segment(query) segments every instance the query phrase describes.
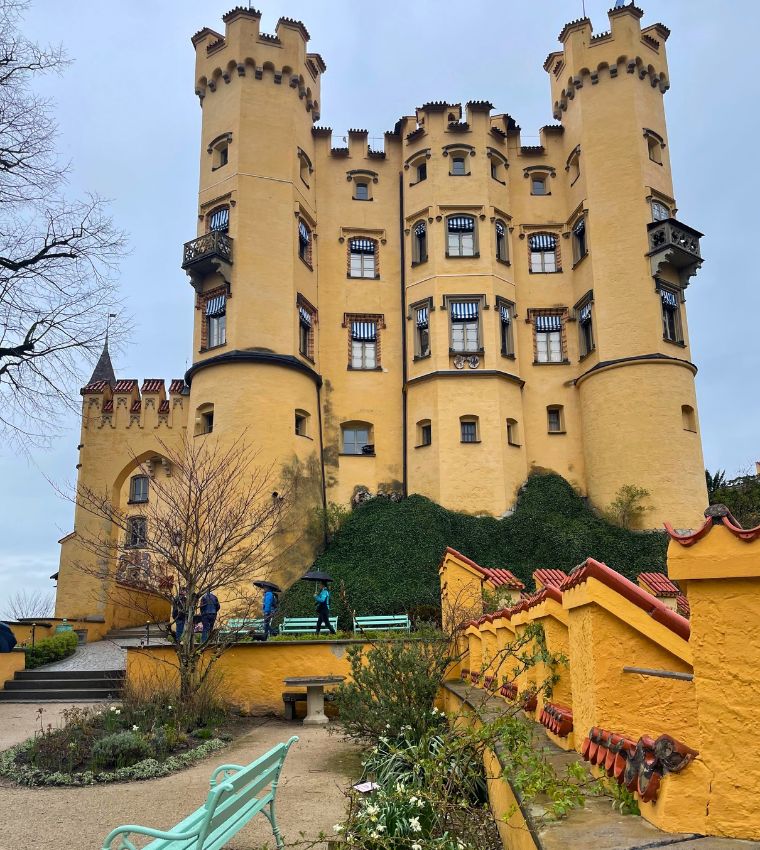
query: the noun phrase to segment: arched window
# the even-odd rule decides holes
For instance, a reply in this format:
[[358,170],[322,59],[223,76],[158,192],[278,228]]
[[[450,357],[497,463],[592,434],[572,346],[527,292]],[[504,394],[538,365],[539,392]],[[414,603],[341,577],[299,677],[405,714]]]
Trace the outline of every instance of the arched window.
[[689,431],[696,432],[697,430],[695,409],[689,405],[682,405],[681,408],[683,429]]
[[432,445],[432,427],[431,420],[427,419],[422,419],[417,424],[417,447],[422,447]]
[[452,215],[447,220],[447,257],[472,257],[476,255],[476,226],[474,217],[467,215]]
[[363,422],[348,422],[341,425],[342,441],[342,453],[350,455],[374,455],[374,446],[373,427],[371,423]]
[[648,151],[648,155],[651,162],[662,165],[663,163],[663,152],[665,145],[664,139],[660,135],[649,129],[644,129],[644,136],[646,140]]
[[198,407],[196,411],[195,425],[194,434],[197,436],[212,433],[214,426],[214,405],[209,402]]
[[468,415],[460,417],[460,441],[463,443],[476,443],[480,441],[479,428],[479,420],[477,416]]
[[577,220],[572,229],[573,255],[574,264],[578,262],[588,253],[587,233],[585,215]]
[[129,503],[144,503],[148,501],[149,485],[149,477],[146,475],[134,475],[130,481],[130,486]]
[[126,530],[126,547],[131,548],[140,548],[146,546],[147,532],[147,521],[145,517],[136,516],[128,518]]
[[506,421],[507,439],[508,445],[519,447],[520,443],[519,434],[519,426],[517,420],[509,417]]
[[311,230],[301,218],[298,222],[298,250],[300,259],[306,263],[311,269],[312,247],[311,249],[312,239]]
[[416,264],[426,262],[428,258],[427,235],[427,224],[423,221],[418,221],[412,229],[412,262]]
[[228,206],[222,206],[216,208],[209,213],[207,217],[207,227],[209,232],[216,232],[227,233],[229,229],[229,215],[230,211]]
[[309,436],[309,426],[310,414],[304,410],[296,409],[294,413],[295,423],[295,435],[307,437]]
[[377,278],[376,248],[377,244],[374,240],[365,238],[353,238],[349,240],[349,277],[356,278]]
[[507,227],[503,221],[497,220],[495,223],[495,235],[496,259],[502,262],[508,262],[509,258],[507,236]]
[[551,405],[547,407],[547,427],[548,433],[565,433],[564,413],[564,409],[562,405]]
[[306,153],[300,148],[298,148],[299,174],[302,181],[308,188],[309,184],[310,176],[313,170],[311,162]]
[[528,237],[530,256],[530,272],[535,273],[553,273],[561,270],[559,264],[557,235],[550,233],[536,233]]

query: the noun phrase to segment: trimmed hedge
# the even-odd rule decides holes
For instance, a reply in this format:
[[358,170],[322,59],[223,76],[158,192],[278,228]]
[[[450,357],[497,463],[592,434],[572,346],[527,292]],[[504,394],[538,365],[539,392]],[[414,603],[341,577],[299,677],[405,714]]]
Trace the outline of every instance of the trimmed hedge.
[[25,647],[26,669],[31,669],[66,658],[74,653],[78,645],[78,636],[72,631],[68,631],[40,640],[33,646]]
[[[350,608],[360,615],[408,613],[422,620],[431,619],[440,608],[438,567],[445,548],[451,546],[484,566],[508,568],[532,590],[532,572],[539,568],[558,568],[567,571],[591,555],[630,578],[645,570],[664,570],[668,538],[664,532],[633,532],[621,528],[594,514],[585,502],[562,477],[555,474],[536,474],[530,477],[520,492],[514,513],[507,518],[476,517],[447,510],[418,494],[398,502],[378,497],[354,510],[313,567],[333,576],[331,607],[343,629],[351,629]],[[280,616],[314,616],[313,584],[298,581],[281,597]]]

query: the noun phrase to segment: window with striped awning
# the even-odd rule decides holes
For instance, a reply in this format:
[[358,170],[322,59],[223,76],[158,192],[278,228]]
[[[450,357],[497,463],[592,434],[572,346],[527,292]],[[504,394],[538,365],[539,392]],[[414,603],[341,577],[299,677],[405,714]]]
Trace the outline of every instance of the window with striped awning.
[[451,304],[451,317],[452,321],[473,321],[478,319],[479,305],[479,301],[458,301]]
[[529,237],[529,243],[531,251],[550,251],[555,250],[557,242],[557,238],[555,234],[542,233],[534,234]]
[[669,307],[676,308],[678,307],[678,298],[675,292],[665,289],[661,289],[660,291],[662,302],[665,305]]
[[364,238],[355,238],[350,240],[350,251],[353,253],[374,254],[376,249],[375,242],[372,240]]
[[226,310],[226,295],[222,294],[208,299],[206,303],[206,309],[205,313],[207,317],[217,317],[225,314]]
[[453,216],[448,219],[447,224],[449,232],[471,233],[474,232],[475,224],[474,219],[469,216]]
[[585,218],[581,218],[575,225],[573,228],[573,233],[577,236],[581,236],[585,231]]
[[363,342],[375,342],[377,339],[377,322],[355,321],[351,322],[351,335],[353,340]]
[[415,234],[418,238],[420,237],[424,237],[426,233],[426,226],[424,222],[418,222],[415,228]]
[[418,328],[426,329],[429,325],[429,308],[426,306],[417,308],[416,313],[416,324]]
[[591,302],[589,302],[581,307],[579,313],[579,321],[582,323],[586,323],[590,322],[592,317],[591,313],[592,309]]
[[556,332],[561,331],[562,325],[562,320],[560,315],[537,315],[535,318],[535,329],[539,332]]
[[310,239],[310,232],[309,230],[303,221],[299,221],[298,227],[299,233],[299,237],[302,242],[308,243]]
[[225,207],[216,210],[209,216],[209,231],[227,232],[229,225],[229,208]]
[[500,309],[500,319],[503,324],[509,324],[511,320],[510,308],[506,305],[502,304],[499,309]]
[[312,325],[312,317],[308,310],[302,306],[299,306],[298,309],[300,321],[305,326],[310,328]]

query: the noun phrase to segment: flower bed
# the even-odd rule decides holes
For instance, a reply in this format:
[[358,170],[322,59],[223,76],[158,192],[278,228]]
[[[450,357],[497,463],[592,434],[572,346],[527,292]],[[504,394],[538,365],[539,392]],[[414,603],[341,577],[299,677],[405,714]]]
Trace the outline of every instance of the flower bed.
[[232,737],[228,732],[206,726],[186,731],[186,716],[167,702],[158,701],[107,707],[74,707],[64,710],[62,724],[57,727],[43,725],[44,709],[38,709],[39,729],[32,738],[0,753],[0,775],[22,785],[33,786],[88,785],[108,782],[149,779],[170,774],[204,758],[216,750],[223,748]]

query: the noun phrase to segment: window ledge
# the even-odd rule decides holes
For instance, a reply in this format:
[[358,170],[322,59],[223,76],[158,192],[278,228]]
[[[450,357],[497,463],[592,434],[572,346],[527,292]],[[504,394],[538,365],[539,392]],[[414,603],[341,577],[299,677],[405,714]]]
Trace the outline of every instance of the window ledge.
[[466,445],[479,444],[483,441],[480,440],[474,440],[464,441],[460,440],[460,444]]
[[426,180],[428,178],[425,178],[425,179],[409,183],[409,187],[412,187],[418,185]]
[[579,356],[579,361],[577,362],[582,362],[596,353],[596,347],[594,346],[591,350],[584,354]]
[[306,354],[299,352],[299,356],[311,363],[311,364],[315,364],[315,359]]
[[463,356],[482,355],[485,353],[485,349],[481,347],[481,348],[475,350],[465,351],[460,351],[449,348],[449,356]]
[[683,430],[689,433],[693,433],[696,434],[698,433],[696,429],[688,428],[684,428]]
[[356,280],[380,280],[380,275],[378,274],[371,276],[362,276],[364,275],[355,276],[349,273],[346,274],[347,279]]
[[417,449],[422,448],[429,447],[433,444],[431,443],[425,443],[427,444],[423,444],[415,445],[414,448]]
[[353,198],[352,196],[352,200],[363,202],[372,201],[375,199],[373,198],[358,198],[354,196]]
[[591,251],[587,250],[586,253],[573,263],[571,267],[571,270],[573,270],[577,267],[589,256],[590,252]]
[[447,252],[446,254],[446,258],[453,259],[471,259],[480,257],[480,253],[476,252],[470,255],[461,255],[463,254],[452,255]]
[[570,361],[568,359],[564,359],[561,361],[542,361],[534,360],[532,365],[539,366],[558,366],[569,365]]
[[295,436],[297,436],[313,441],[313,438],[306,434],[300,434],[296,432],[295,431]]
[[538,194],[531,192],[531,197],[546,197],[551,196],[551,192],[540,193]]
[[559,431],[547,431],[548,436],[549,435],[564,435],[567,433],[564,429]]
[[561,268],[556,269],[553,271],[536,271],[529,268],[529,274],[558,274],[563,272]]
[[663,341],[669,344],[685,349],[687,346],[685,342],[676,340],[671,340],[663,337]]
[[415,267],[423,264],[427,262],[428,258],[426,257],[425,259],[411,262],[411,267]]
[[365,368],[363,367],[353,367],[350,363],[347,367],[347,371],[378,372],[382,372],[382,366],[370,367]]
[[507,359],[509,359],[513,361],[516,359],[516,355],[513,353],[506,353],[502,351],[501,356]]
[[506,266],[511,266],[511,261],[503,259],[496,257],[496,261]]
[[352,453],[340,452],[338,456],[349,457],[372,457],[372,458],[376,457],[376,453]]
[[199,349],[199,353],[203,353],[216,350],[221,348],[226,347],[227,343],[226,341],[214,346],[208,346],[204,348]]
[[504,186],[506,186],[506,181],[504,180],[500,180],[499,178],[495,177],[492,174],[492,179],[496,181],[498,183]]
[[227,162],[222,165],[212,166],[212,172],[219,170],[229,164],[229,162]]
[[460,174],[455,174],[450,172],[448,176],[461,177],[466,177],[471,176],[472,173]]
[[299,258],[302,263],[311,271],[313,271],[313,267],[312,264],[299,255]]
[[431,353],[426,353],[428,354],[420,355],[414,355],[413,360],[413,362],[415,362],[428,359],[431,357]]
[[521,448],[521,444],[510,442],[508,440],[508,446],[517,448]]
[[131,499],[127,501],[128,506],[129,505],[146,504],[148,503],[148,499],[140,500],[131,500]]

